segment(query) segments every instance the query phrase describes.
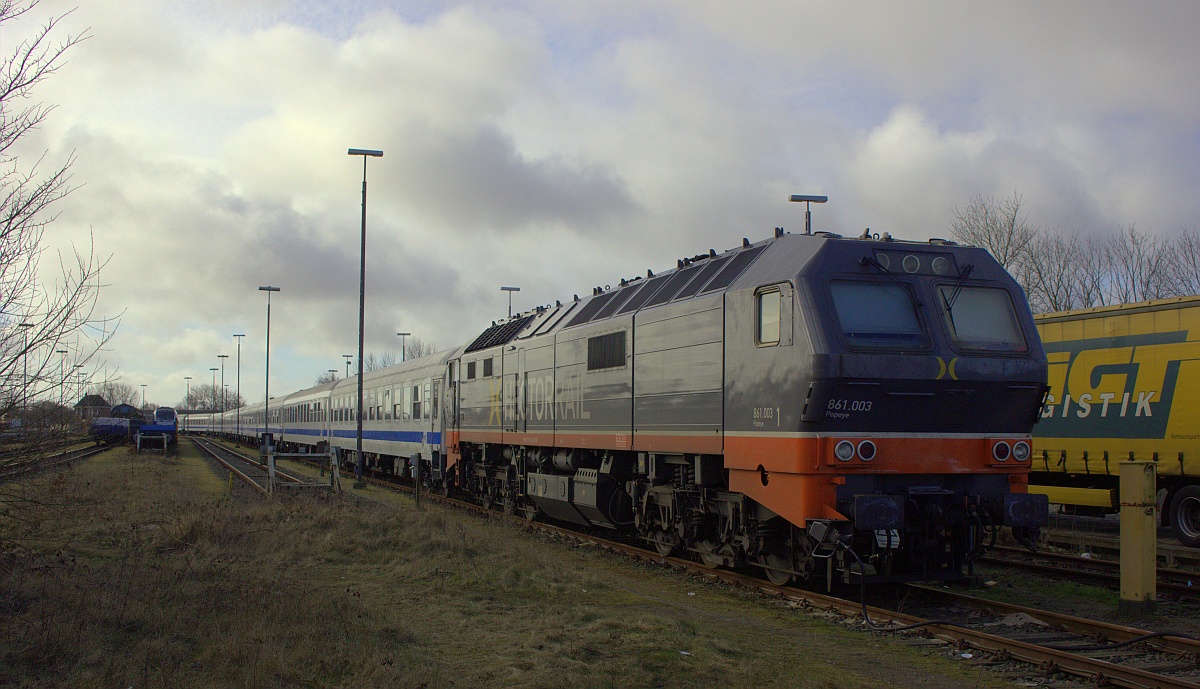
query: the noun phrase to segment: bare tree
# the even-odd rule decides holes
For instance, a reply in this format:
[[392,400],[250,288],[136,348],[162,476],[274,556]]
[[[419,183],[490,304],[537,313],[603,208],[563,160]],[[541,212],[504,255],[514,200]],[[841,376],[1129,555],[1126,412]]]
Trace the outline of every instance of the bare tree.
[[[65,53],[87,37],[81,34],[67,35],[55,43],[54,35],[62,16],[49,18],[32,36],[0,55],[0,315],[0,413],[9,414],[40,399],[62,405],[90,382],[77,374],[88,369],[100,348],[112,337],[115,327],[94,318],[102,261],[96,259],[93,246],[69,256],[59,255],[55,272],[41,264],[44,235],[57,216],[54,206],[70,194],[73,154],[60,164],[48,164],[45,154],[33,161],[22,160],[13,152],[16,144],[44,121],[54,108],[31,100],[36,87],[65,64]],[[11,23],[36,7],[39,0],[0,0],[0,33],[9,38]]]
[[1194,229],[1184,227],[1172,244],[1169,263],[1170,279],[1174,293],[1179,296],[1200,295],[1200,237]]
[[318,386],[337,381],[336,373],[334,372],[326,371],[318,376],[314,384],[314,385]]
[[185,395],[185,399],[176,404],[176,408],[195,410],[208,410],[225,411],[246,406],[245,400],[234,391],[227,389],[223,391],[220,385],[206,384],[193,384]]
[[953,238],[958,242],[987,249],[1006,269],[1012,271],[1023,261],[1028,260],[1031,247],[1039,229],[1027,221],[1027,214],[1023,212],[1023,198],[1015,192],[1012,197],[998,200],[990,196],[977,195],[963,207],[954,209],[951,231]]
[[1108,285],[1107,303],[1128,303],[1163,298],[1174,295],[1168,243],[1164,238],[1136,230],[1136,226],[1130,225],[1124,230],[1110,238],[1107,244],[1107,256],[1111,279]]
[[114,381],[106,381],[95,387],[94,392],[104,398],[105,402],[111,406],[122,404],[137,405],[140,401],[140,391],[133,385],[113,380]]
[[1031,244],[1027,259],[1020,262],[1014,271],[1014,276],[1025,290],[1032,309],[1039,313],[1093,307],[1103,304],[1109,274],[1107,246],[1103,239],[1092,237],[1081,239],[1078,233],[1061,231],[1041,231]]
[[416,359],[436,352],[438,346],[435,341],[429,340],[414,336],[410,336],[406,341],[404,347],[404,359],[409,360]]

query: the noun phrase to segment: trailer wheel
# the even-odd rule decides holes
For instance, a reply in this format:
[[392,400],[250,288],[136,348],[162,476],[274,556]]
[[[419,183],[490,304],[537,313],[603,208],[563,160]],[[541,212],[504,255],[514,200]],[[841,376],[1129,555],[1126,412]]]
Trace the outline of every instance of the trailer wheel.
[[1184,487],[1177,492],[1172,499],[1170,509],[1170,522],[1179,541],[1188,547],[1200,547],[1200,486],[1190,485]]

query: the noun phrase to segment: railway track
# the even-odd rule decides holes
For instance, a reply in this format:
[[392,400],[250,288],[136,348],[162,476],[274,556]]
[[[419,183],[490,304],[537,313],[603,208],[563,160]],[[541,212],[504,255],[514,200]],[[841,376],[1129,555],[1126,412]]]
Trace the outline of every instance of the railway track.
[[[1120,589],[1120,561],[1050,552],[1031,553],[1027,550],[1003,546],[992,547],[982,561],[988,564],[1004,567],[1010,567],[1070,580],[1079,580]],[[1157,569],[1157,591],[1189,600],[1200,600],[1200,570],[1161,567]]]
[[[688,559],[662,556],[640,545],[613,540],[488,509],[474,503],[421,490],[421,498],[494,518],[509,519],[557,538],[581,543],[647,562],[663,565],[714,581],[754,589],[779,598],[791,607],[838,619],[844,624],[878,634],[898,634],[913,646],[938,645],[1025,686],[1077,686],[1080,679],[1097,686],[1167,689],[1200,689],[1200,641],[1181,634],[1153,632],[966,596],[938,588],[910,587],[923,597],[917,607],[911,595],[888,607],[867,604],[866,600],[824,594],[792,586],[778,586],[744,573],[710,567]],[[410,484],[364,474],[364,480],[379,486],[412,494]],[[920,607],[919,615],[898,608]]]
[[[1046,548],[1069,554],[1093,556],[1103,559],[1118,560],[1120,556],[1120,541],[1118,533],[1105,531],[1089,531],[1053,529],[1044,532],[1040,542]],[[1159,566],[1171,569],[1190,569],[1200,574],[1200,549],[1187,547],[1180,544],[1170,535],[1164,535],[1165,529],[1161,529],[1156,546],[1156,552]]]
[[[271,490],[267,466],[258,460],[241,454],[220,443],[196,437],[190,438],[203,452],[226,468],[231,472],[231,479],[235,476],[257,493],[267,495]],[[305,476],[281,470],[276,467],[275,474],[276,488],[306,488],[329,489],[330,485],[328,481],[316,482]]]
[[0,484],[25,475],[96,455],[104,452],[116,446],[105,446],[101,445],[67,449],[53,454],[23,458],[11,458],[0,466]]

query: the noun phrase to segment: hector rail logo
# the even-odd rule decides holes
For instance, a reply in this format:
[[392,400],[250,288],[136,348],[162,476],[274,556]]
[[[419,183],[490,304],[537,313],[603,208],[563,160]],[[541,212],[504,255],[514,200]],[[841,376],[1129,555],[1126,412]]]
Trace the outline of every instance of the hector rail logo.
[[1034,433],[1039,437],[1067,437],[1163,438],[1165,434],[1182,362],[1200,360],[1200,341],[1187,341],[1187,331],[1044,343],[1048,358],[1050,390]]

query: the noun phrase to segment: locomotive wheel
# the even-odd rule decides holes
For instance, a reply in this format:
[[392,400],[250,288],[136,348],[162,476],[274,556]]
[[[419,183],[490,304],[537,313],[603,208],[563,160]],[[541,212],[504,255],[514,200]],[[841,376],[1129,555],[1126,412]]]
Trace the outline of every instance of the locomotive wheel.
[[1200,547],[1200,486],[1192,485],[1183,488],[1176,493],[1171,502],[1170,509],[1170,522],[1175,532],[1177,539],[1183,544],[1190,547]]
[[719,553],[719,544],[714,541],[701,541],[697,546],[700,556],[703,565],[711,569],[717,568],[724,564],[725,559]]
[[668,557],[676,550],[676,540],[674,536],[663,531],[655,531],[652,535],[652,539],[656,550],[661,557]]
[[767,553],[759,556],[756,560],[759,565],[763,567],[763,570],[769,582],[774,585],[779,586],[783,586],[789,583],[794,575],[787,571],[781,571],[790,569],[791,564],[788,558],[779,554]]

